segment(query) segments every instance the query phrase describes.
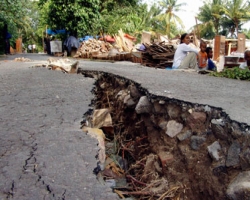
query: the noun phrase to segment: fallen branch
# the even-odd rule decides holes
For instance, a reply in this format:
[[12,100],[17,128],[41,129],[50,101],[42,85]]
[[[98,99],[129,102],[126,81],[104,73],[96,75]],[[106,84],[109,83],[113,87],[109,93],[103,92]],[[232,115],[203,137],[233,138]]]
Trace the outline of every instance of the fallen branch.
[[120,191],[119,190],[120,194],[125,195],[153,195],[152,192],[146,192],[140,191],[130,192]]
[[121,191],[115,189],[114,192],[118,194],[122,199],[126,199],[125,198],[121,192]]
[[127,175],[126,177],[131,179],[135,182],[142,185],[147,186],[147,184],[140,181],[139,181],[130,175]]
[[181,187],[175,186],[177,187],[174,187],[169,190],[160,196],[161,197],[156,200],[161,200],[165,198],[166,197],[173,197],[173,195],[169,196],[168,195],[172,194],[174,191],[174,193]]

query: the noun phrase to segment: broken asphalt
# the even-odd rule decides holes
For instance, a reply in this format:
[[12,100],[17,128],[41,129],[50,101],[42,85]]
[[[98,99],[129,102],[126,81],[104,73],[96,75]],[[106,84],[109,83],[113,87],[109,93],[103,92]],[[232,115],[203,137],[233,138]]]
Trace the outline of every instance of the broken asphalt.
[[[18,54],[0,58],[0,90],[1,94],[0,105],[0,122],[1,126],[0,155],[0,199],[16,199],[20,200],[43,199],[68,199],[72,200],[81,199],[86,200],[94,199],[99,200],[106,199],[110,200],[119,198],[109,188],[98,182],[93,172],[97,161],[95,157],[98,149],[96,140],[86,135],[80,128],[80,123],[85,112],[90,108],[91,101],[94,97],[91,91],[94,86],[95,79],[86,78],[79,74],[67,74],[42,68],[33,68],[35,64],[45,63],[49,56],[42,54]],[[250,125],[250,101],[249,82],[201,75],[194,72],[188,72],[149,68],[136,63],[126,62],[98,62],[79,60],[79,67],[84,70],[91,70],[111,73],[137,82],[151,94],[162,96],[196,104],[208,105],[213,107],[221,108],[232,120]],[[31,58],[31,62],[17,62],[13,60],[17,57]]]

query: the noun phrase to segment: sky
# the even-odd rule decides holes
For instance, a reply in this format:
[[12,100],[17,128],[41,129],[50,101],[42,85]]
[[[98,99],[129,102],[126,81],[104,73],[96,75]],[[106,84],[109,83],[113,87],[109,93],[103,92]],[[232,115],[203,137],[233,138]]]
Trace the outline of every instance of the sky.
[[[195,25],[195,17],[199,10],[199,6],[200,8],[203,4],[203,1],[199,0],[179,0],[178,3],[186,3],[186,6],[183,6],[183,11],[176,13],[182,20],[185,27],[185,30],[188,31],[191,27]],[[148,4],[148,5],[152,5],[154,1],[155,2],[158,2],[154,0],[144,0],[142,1]]]
[[[185,27],[185,31],[190,31],[188,30],[196,24],[195,19],[195,17],[199,11],[199,7],[203,6],[203,1],[201,0],[178,0],[178,3],[186,3],[186,6],[183,6],[183,11],[176,13],[182,20]],[[143,2],[147,3],[152,6],[153,2],[157,2],[157,0],[143,0]],[[250,27],[250,22],[246,24],[242,27],[249,29]]]
[[177,14],[181,19],[182,20],[185,27],[186,32],[187,31],[196,24],[195,17],[197,14],[199,10],[199,6],[200,7],[203,5],[203,1],[199,0],[189,0],[183,1],[185,0],[179,0],[178,3],[186,3],[186,6],[182,6],[184,7],[181,9],[185,10],[177,13]]

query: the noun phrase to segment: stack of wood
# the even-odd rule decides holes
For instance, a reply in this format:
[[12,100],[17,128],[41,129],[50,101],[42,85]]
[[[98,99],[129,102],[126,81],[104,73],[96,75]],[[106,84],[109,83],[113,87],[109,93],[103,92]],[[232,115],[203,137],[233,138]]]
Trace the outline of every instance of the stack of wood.
[[120,51],[118,52],[129,52],[129,54],[132,50],[134,46],[134,41],[137,39],[133,37],[127,34],[126,34],[121,30],[119,30],[117,35],[114,36],[114,37],[116,41],[115,47]]
[[170,67],[172,66],[175,49],[173,45],[169,44],[165,44],[165,42],[162,42],[158,43],[153,43],[149,45],[150,44],[142,44],[145,46],[145,50],[142,53],[142,64],[149,67],[160,68],[164,69],[169,66]]
[[107,42],[94,39],[90,39],[88,40],[83,42],[77,50],[76,55],[75,53],[74,58],[91,58],[98,55],[103,55],[107,56],[108,52],[114,47],[109,43]]

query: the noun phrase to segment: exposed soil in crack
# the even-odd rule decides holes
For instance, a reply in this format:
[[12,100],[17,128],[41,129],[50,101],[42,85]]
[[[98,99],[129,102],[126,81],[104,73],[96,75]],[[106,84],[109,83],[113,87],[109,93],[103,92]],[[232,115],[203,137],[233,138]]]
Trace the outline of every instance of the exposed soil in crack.
[[[113,186],[114,190],[121,198],[132,197],[135,199],[156,199],[160,200],[167,199],[201,199],[206,200],[217,199],[221,200],[228,199],[250,199],[249,187],[242,186],[250,176],[248,171],[250,168],[250,150],[249,127],[248,125],[233,121],[219,108],[212,107],[208,105],[200,105],[160,96],[156,96],[149,93],[137,83],[119,76],[102,72],[86,71],[80,69],[79,72],[85,76],[95,78],[96,80],[96,86],[94,90],[96,97],[93,103],[96,109],[101,109],[105,108],[109,109],[112,119],[114,131],[113,133],[106,129],[102,129],[106,137],[106,154],[108,158],[114,154],[120,157],[119,163],[125,175],[111,174],[100,170],[105,180],[116,178],[117,180],[122,178],[126,179],[126,184],[122,186]],[[115,146],[115,152],[111,153],[108,151],[111,145]],[[85,116],[86,118],[91,116],[92,112],[88,112]]]

